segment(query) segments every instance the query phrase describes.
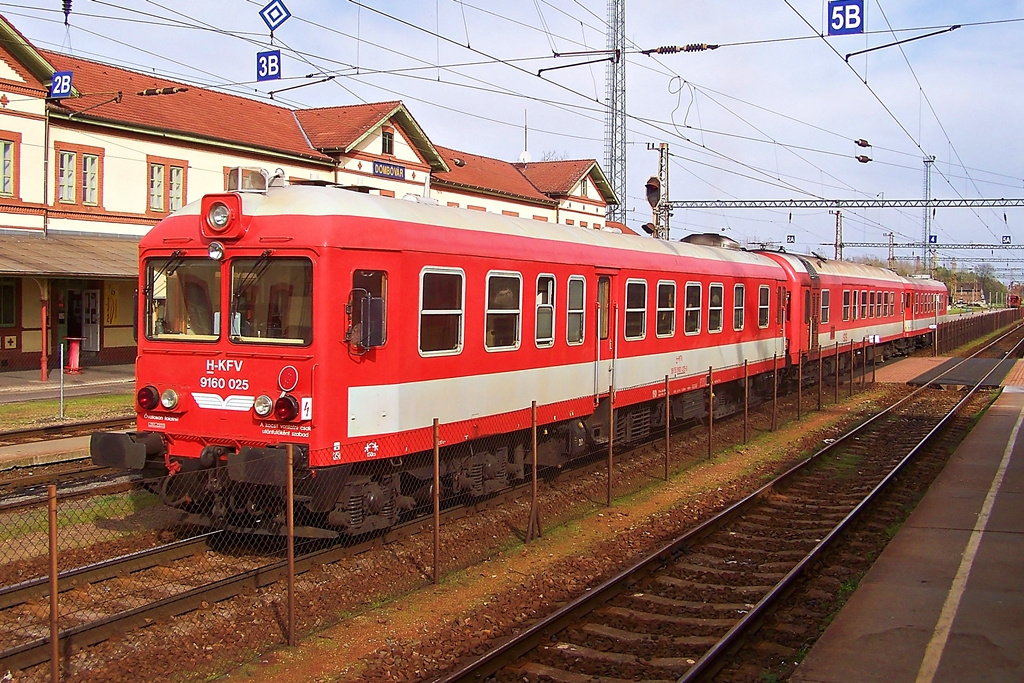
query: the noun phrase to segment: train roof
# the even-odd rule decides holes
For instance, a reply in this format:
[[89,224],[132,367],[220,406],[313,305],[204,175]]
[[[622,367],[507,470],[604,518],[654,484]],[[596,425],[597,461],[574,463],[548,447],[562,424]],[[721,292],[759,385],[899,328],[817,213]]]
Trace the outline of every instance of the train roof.
[[[737,265],[761,267],[779,277],[783,276],[780,265],[759,253],[659,240],[641,236],[624,234],[617,230],[585,228],[451,207],[444,207],[431,203],[382,197],[331,187],[293,185],[279,188],[271,188],[265,193],[241,193],[244,215],[256,217],[286,216],[349,217],[436,226],[496,235],[502,235],[635,252],[642,254],[676,256]],[[182,208],[166,221],[166,228],[158,226],[142,239],[142,248],[164,246],[160,234],[181,222],[173,220],[180,216],[199,216],[200,202],[196,201]],[[327,247],[332,244],[329,232],[311,238]]]
[[853,262],[832,260],[813,255],[800,255],[781,252],[772,252],[767,255],[777,259],[786,261],[795,272],[802,273],[808,273],[807,264],[810,263],[811,267],[820,275],[837,277],[845,281],[853,279],[878,280],[895,284],[904,287],[909,286],[921,289],[946,288],[941,282],[928,278],[906,278],[889,269]]

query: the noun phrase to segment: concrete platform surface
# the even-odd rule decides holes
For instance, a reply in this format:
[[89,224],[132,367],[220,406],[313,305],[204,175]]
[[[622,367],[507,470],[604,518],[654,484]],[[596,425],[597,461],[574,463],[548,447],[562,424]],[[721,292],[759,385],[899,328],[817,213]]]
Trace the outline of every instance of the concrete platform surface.
[[861,582],[854,594],[790,679],[797,683],[838,683],[861,682],[907,683],[1024,682],[1024,436],[1019,435],[1024,421],[1024,393],[1004,392],[962,443],[923,500]]

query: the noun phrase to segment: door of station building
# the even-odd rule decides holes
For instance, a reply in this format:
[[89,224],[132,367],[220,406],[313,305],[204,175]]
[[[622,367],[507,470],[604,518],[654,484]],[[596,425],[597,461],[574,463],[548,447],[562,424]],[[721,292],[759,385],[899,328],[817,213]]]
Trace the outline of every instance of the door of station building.
[[100,348],[100,291],[96,289],[82,290],[81,298],[82,324],[81,323],[82,351],[98,352]]

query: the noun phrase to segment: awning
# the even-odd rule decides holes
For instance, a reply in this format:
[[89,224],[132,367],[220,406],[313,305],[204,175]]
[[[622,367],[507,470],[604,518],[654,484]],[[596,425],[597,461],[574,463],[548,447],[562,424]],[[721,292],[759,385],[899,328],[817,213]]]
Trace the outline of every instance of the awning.
[[139,248],[139,237],[107,237],[80,235],[54,234],[36,236],[20,234],[16,235],[0,235],[0,276],[26,276],[68,278],[113,279],[135,279],[138,274]]

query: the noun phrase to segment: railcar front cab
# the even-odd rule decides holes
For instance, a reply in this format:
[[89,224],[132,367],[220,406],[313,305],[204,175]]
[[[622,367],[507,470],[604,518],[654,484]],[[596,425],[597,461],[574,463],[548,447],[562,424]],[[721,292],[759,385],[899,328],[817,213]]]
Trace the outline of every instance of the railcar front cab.
[[[252,218],[243,214],[241,191],[266,191],[266,174],[239,169],[233,172],[235,191],[203,197],[198,228],[207,251],[176,249],[169,254],[146,258],[142,264],[142,326],[146,344],[188,344],[198,351],[227,342],[236,353],[243,347],[258,353],[265,347],[304,347],[312,344],[312,262],[306,257],[273,254],[272,248],[253,253],[251,248],[236,255],[229,254],[246,233]],[[123,433],[98,432],[92,435],[90,450],[93,462],[101,466],[140,471],[146,476],[162,476],[190,470],[209,471],[211,480],[222,475],[211,474],[217,465],[225,465],[228,480],[245,485],[284,486],[286,449],[282,444],[252,445],[251,438],[235,439],[235,447],[206,442],[198,453],[169,453],[168,439],[156,430]],[[310,420],[300,408],[305,398],[296,395],[297,371],[290,365],[276,375],[276,387],[245,378],[246,387],[202,387],[191,395],[197,406],[204,397],[223,401],[228,414],[239,414],[238,406],[226,406],[227,401],[245,400],[253,424],[275,423],[283,427]],[[183,392],[168,381],[164,387],[141,376],[136,398],[141,427],[160,419],[175,424],[189,411]],[[362,302],[363,332],[355,343],[373,347],[377,330],[373,298]],[[168,476],[161,485],[160,493],[177,504],[181,494]],[[308,454],[304,445],[294,449],[296,469],[308,469]],[[222,285],[229,281],[227,316],[222,316]],[[234,389],[226,399],[206,389]]]

